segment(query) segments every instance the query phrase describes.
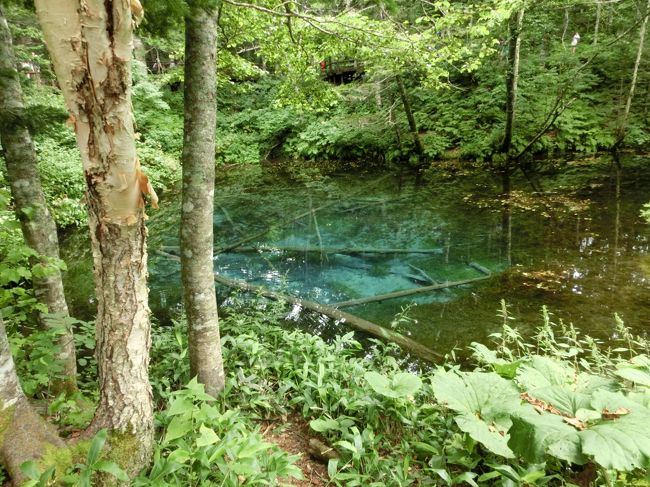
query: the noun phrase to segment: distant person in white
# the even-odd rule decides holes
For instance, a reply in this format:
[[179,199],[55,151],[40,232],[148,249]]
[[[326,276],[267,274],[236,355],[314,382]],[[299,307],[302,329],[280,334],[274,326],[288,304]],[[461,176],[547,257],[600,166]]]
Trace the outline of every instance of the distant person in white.
[[580,34],[577,32],[576,32],[573,37],[571,42],[572,52],[574,52],[575,53],[577,45],[580,40]]

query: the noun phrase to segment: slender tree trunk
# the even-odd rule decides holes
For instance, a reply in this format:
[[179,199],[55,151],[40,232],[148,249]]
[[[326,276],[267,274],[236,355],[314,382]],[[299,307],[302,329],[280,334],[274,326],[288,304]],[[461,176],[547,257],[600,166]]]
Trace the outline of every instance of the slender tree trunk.
[[[7,168],[7,178],[10,183],[16,216],[20,222],[23,235],[27,244],[41,256],[40,263],[45,264],[49,258],[59,259],[58,237],[55,223],[48,209],[43,192],[38,171],[37,159],[30,134],[28,130],[19,77],[15,67],[15,60],[10,32],[0,3],[0,136]],[[33,277],[34,290],[38,300],[47,306],[48,312],[64,317],[69,315],[64,293],[61,272],[57,269],[51,269],[46,277]],[[58,357],[64,368],[65,379],[53,383],[54,392],[73,392],[76,388],[76,360],[73,336],[71,329],[65,329],[56,341],[59,348]],[[48,324],[42,318],[43,324]]]
[[564,16],[563,29],[561,37],[561,41],[563,46],[565,45],[565,39],[568,28],[569,22],[569,9],[567,6],[564,11]]
[[216,100],[216,11],[194,2],[186,18],[185,69],[185,97],[182,200],[181,237],[181,259],[185,309],[189,330],[189,345],[191,372],[205,386],[208,393],[215,395],[223,389],[225,382],[221,350],[215,288],[213,273],[213,222],[215,158]]
[[150,333],[148,301],[146,235],[143,192],[153,192],[145,177],[141,173],[136,155],[131,100],[131,64],[133,27],[132,8],[135,15],[142,14],[138,1],[87,0],[80,5],[77,0],[35,0],[36,8],[57,77],[73,122],[82,159],[87,188],[86,192],[98,309],[96,320],[96,352],[100,393],[98,408],[88,433],[104,428],[108,429],[114,446],[122,450],[123,467],[132,475],[149,463],[153,447],[153,414],[151,389],[148,376]]
[[407,93],[402,79],[400,75],[396,75],[396,80],[400,96],[407,118],[412,138],[414,143],[416,154],[418,157],[418,163],[421,164],[424,153],[424,148],[420,139],[417,125],[415,120]]
[[615,148],[622,144],[626,134],[627,124],[636,87],[639,68],[642,56],[644,45],[644,41],[647,24],[650,16],[650,0],[648,1],[639,33],[639,42],[629,91],[623,115],[617,131],[617,141],[615,145]]
[[4,324],[0,315],[0,462],[7,470],[15,486],[22,485],[27,479],[20,469],[20,465],[26,461],[39,459],[44,452],[46,444],[57,449],[64,446],[63,442],[57,435],[53,428],[49,425],[32,409],[20,386],[5,329]]
[[504,138],[502,143],[501,152],[508,155],[512,146],[512,140],[516,109],[517,88],[519,75],[520,53],[521,40],[520,35],[523,21],[524,11],[523,9],[514,13],[510,19],[509,26],[510,39],[509,42],[509,63],[508,70],[506,74],[506,122],[504,134]]
[[596,0],[596,16],[594,28],[594,32],[593,45],[597,45],[597,41],[600,27],[601,14],[602,6],[600,0]]

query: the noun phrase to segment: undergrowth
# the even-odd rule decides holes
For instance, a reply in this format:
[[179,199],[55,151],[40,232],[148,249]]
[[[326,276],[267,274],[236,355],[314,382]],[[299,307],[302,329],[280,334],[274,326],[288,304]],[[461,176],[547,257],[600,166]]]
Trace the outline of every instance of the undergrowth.
[[[182,319],[171,326],[154,326],[151,375],[156,407],[156,443],[153,466],[134,480],[134,485],[172,486],[201,485],[278,485],[302,475],[295,463],[298,457],[263,439],[262,424],[283,422],[288,415],[301,415],[309,425],[313,436],[333,449],[327,468],[329,485],[352,486],[458,485],[597,485],[617,486],[648,485],[650,401],[650,342],[634,335],[617,319],[617,344],[608,347],[560,321],[556,323],[545,308],[536,335],[525,339],[512,325],[507,306],[501,306],[502,330],[492,336],[493,344],[471,344],[471,358],[458,362],[452,353],[442,365],[432,366],[410,360],[394,345],[374,341],[364,349],[352,332],[329,341],[280,326],[285,312],[282,304],[261,300],[233,301],[221,321],[225,367],[228,375],[226,390],[214,401],[189,374],[186,326]],[[78,398],[51,398],[48,413],[64,432],[78,430],[89,420],[91,410]],[[56,359],[38,350],[52,350],[52,338],[36,334],[12,338],[25,355],[48,363]],[[66,486],[110,466],[95,463],[74,465],[60,481]],[[21,378],[28,391],[42,386],[39,367],[20,368]],[[90,323],[74,322],[80,346],[92,347]],[[96,388],[94,376],[84,373],[79,385],[91,397]],[[32,470],[31,479],[52,477]],[[92,362],[81,368],[92,372]]]
[[[621,322],[617,322],[621,345],[615,348],[607,347],[569,325],[554,323],[546,310],[536,335],[527,341],[507,322],[490,347],[474,343],[472,373],[449,357],[447,364],[431,368],[406,360],[395,347],[378,342],[364,351],[351,332],[326,344],[321,338],[277,326],[280,316],[278,307],[260,304],[233,312],[222,321],[225,366],[228,372],[227,388],[216,402],[210,402],[195,381],[182,388],[189,379],[187,368],[180,368],[187,352],[183,323],[156,331],[154,341],[153,378],[159,405],[160,439],[153,469],[139,478],[140,486],[155,480],[160,485],[186,485],[189,479],[233,485],[251,485],[298,473],[290,466],[293,459],[260,439],[260,420],[277,419],[298,412],[310,423],[311,431],[334,449],[338,457],[329,461],[328,473],[331,484],[348,486],[421,485],[647,485],[648,435],[637,421],[645,421],[650,401],[647,340],[632,336]],[[552,449],[549,439],[560,440],[560,432],[566,434],[574,448],[570,456],[564,444]],[[573,401],[573,409],[566,410],[561,398]],[[522,418],[533,422],[532,430],[522,423]],[[552,381],[551,396],[543,380]]]

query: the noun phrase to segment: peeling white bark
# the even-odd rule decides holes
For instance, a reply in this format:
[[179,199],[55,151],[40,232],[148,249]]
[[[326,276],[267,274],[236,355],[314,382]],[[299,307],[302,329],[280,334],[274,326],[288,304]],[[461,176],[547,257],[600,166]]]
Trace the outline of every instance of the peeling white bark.
[[147,278],[146,232],[141,189],[150,188],[140,171],[136,155],[131,100],[131,62],[133,26],[130,0],[36,0],[35,4],[55,70],[74,126],[82,159],[87,188],[86,198],[88,206],[97,299],[97,354],[100,388],[100,401],[92,427],[136,434],[140,450],[133,453],[129,470],[135,471],[147,463],[151,455],[153,436],[152,397],[148,376],[150,337]]

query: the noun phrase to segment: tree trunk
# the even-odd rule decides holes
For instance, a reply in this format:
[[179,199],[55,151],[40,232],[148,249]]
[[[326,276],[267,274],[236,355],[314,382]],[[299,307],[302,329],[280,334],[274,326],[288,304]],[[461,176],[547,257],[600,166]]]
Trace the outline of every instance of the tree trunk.
[[7,470],[13,482],[17,486],[28,480],[20,469],[20,465],[26,461],[39,459],[44,452],[46,444],[57,449],[64,447],[63,441],[59,438],[53,428],[44,421],[32,408],[24,395],[17,376],[2,318],[0,316],[0,462]]
[[215,164],[216,96],[216,11],[196,4],[191,7],[186,19],[185,68],[185,92],[182,207],[181,227],[180,231],[182,276],[185,309],[189,331],[189,347],[191,374],[204,384],[209,394],[216,395],[224,388],[225,380],[222,359],[213,268],[213,219]]
[[87,0],[80,5],[76,0],[35,0],[36,8],[57,77],[73,122],[84,169],[97,301],[96,332],[96,352],[100,393],[99,405],[88,433],[107,427],[114,444],[121,442],[123,466],[131,476],[149,463],[153,446],[153,418],[151,389],[148,377],[150,330],[148,301],[146,235],[143,192],[150,193],[155,204],[155,194],[140,170],[136,155],[131,100],[131,65],[133,25],[132,13],[141,14],[138,1]]
[[512,14],[509,24],[509,32],[510,36],[509,45],[509,65],[506,77],[506,123],[501,152],[508,155],[511,149],[514,123],[516,111],[516,107],[517,87],[519,75],[520,51],[521,40],[520,35],[524,13],[523,9]]
[[[59,259],[58,237],[55,223],[48,209],[43,192],[38,171],[37,159],[30,134],[28,130],[22,95],[9,28],[0,4],[0,140],[2,144],[16,216],[20,222],[23,235],[27,244],[42,257],[33,263],[47,264],[47,259]],[[48,312],[66,318],[69,314],[64,294],[61,272],[57,269],[51,269],[45,277],[33,277],[34,292],[38,300],[47,306]],[[72,332],[68,327],[59,337],[57,343],[59,350],[57,355],[63,366],[65,379],[54,381],[53,386],[54,393],[73,392],[76,388],[76,364],[75,347]],[[43,325],[48,323],[42,318]]]
[[636,87],[639,68],[642,56],[644,45],[645,32],[650,14],[650,0],[648,1],[639,33],[639,42],[629,91],[622,119],[617,130],[617,140],[615,144],[614,149],[621,145],[626,135],[627,124]]
[[418,156],[418,164],[423,163],[422,159],[424,155],[424,148],[420,139],[418,129],[406,91],[401,76],[397,74],[396,80],[400,96],[407,118],[411,135],[414,143],[416,155]]
[[600,0],[596,0],[596,16],[594,28],[594,32],[593,45],[597,45],[597,41],[600,27],[601,14],[602,6]]

